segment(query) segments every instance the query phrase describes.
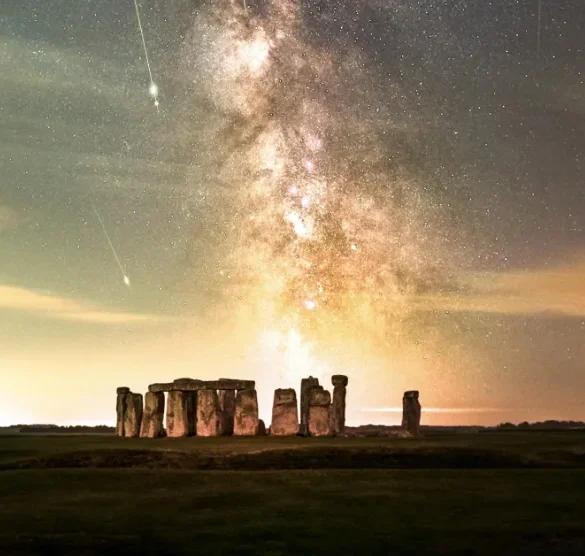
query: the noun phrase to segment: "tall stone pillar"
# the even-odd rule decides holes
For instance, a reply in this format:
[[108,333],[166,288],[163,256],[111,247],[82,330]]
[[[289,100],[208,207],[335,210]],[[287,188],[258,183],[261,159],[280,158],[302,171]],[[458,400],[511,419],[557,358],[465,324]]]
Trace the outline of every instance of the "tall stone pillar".
[[134,393],[129,392],[126,396],[127,405],[124,420],[124,436],[129,437],[139,437],[143,412],[143,398],[142,394]]
[[298,411],[296,394],[295,389],[279,389],[275,390],[272,414],[272,420],[270,428],[270,434],[276,436],[292,436],[297,434],[299,430]]
[[127,396],[130,392],[130,389],[127,387],[117,387],[116,414],[116,436],[124,436],[124,423],[125,415],[127,407]]
[[144,399],[144,409],[140,433],[140,437],[157,438],[165,435],[163,423],[165,402],[164,392],[146,392]]
[[222,435],[231,436],[234,430],[234,422],[236,398],[236,394],[235,390],[219,390],[218,393],[219,403],[223,418]]
[[348,382],[348,377],[344,375],[333,375],[331,379],[334,387],[333,392],[333,398],[331,412],[331,426],[333,434],[341,434],[344,432],[345,424],[346,393],[346,389]]
[[301,380],[300,403],[300,427],[299,432],[304,435],[308,435],[309,411],[310,394],[312,387],[319,386],[319,382],[317,378],[309,377]]
[[309,417],[308,428],[310,436],[327,436],[331,434],[330,417],[331,396],[329,391],[324,390],[322,386],[312,388],[309,401]]
[[234,425],[233,435],[237,436],[254,436],[258,434],[259,423],[257,393],[255,389],[238,390],[236,397]]
[[403,398],[403,411],[402,428],[406,429],[412,436],[418,436],[420,432],[421,406],[419,400],[419,391],[405,391]]
[[195,392],[175,390],[168,392],[167,405],[166,421],[168,437],[174,437],[191,436],[195,434]]
[[201,390],[197,391],[197,404],[196,432],[197,436],[217,436],[221,435],[223,428],[223,416],[221,410],[217,390]]

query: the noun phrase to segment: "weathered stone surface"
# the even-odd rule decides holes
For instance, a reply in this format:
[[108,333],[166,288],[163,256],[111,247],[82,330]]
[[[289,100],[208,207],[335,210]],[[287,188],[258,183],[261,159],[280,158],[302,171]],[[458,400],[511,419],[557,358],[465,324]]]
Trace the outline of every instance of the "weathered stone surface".
[[279,389],[275,390],[272,414],[272,420],[270,428],[270,434],[276,436],[292,436],[298,433],[299,427],[297,401],[295,389]]
[[129,437],[139,437],[143,411],[143,395],[136,393],[128,393],[126,396],[126,401],[127,405],[124,417],[124,436]]
[[348,384],[348,377],[345,375],[334,375],[331,377],[332,383],[335,387],[336,386],[338,385],[346,387]]
[[259,426],[258,409],[257,392],[253,389],[244,389],[238,391],[236,397],[234,425],[234,429],[233,434],[237,436],[254,436],[258,434]]
[[167,397],[167,408],[166,419],[167,437],[173,437],[192,436],[195,432],[195,397],[193,392],[187,391],[170,391]]
[[345,427],[346,392],[346,387],[348,383],[348,377],[343,375],[334,375],[332,378],[332,383],[334,387],[333,392],[333,397],[331,409],[331,432],[334,434],[342,434]]
[[308,425],[309,419],[309,410],[310,392],[312,388],[319,385],[318,379],[313,377],[309,377],[301,380],[300,405],[300,419],[301,429],[306,429]]
[[420,434],[421,407],[419,400],[419,391],[405,391],[403,398],[403,412],[402,427],[410,433],[411,435],[416,436]]
[[155,438],[164,436],[165,432],[163,424],[165,401],[164,393],[160,392],[147,392],[144,398],[144,409],[140,433],[140,437]]
[[223,418],[221,410],[217,390],[199,390],[197,393],[197,408],[196,431],[197,436],[207,437],[212,436],[217,436],[221,435],[223,427]]
[[130,388],[126,387],[118,387],[117,390],[117,394],[126,394],[130,392]]
[[234,426],[235,409],[236,399],[236,392],[233,390],[218,390],[219,405],[223,418],[222,431],[222,435],[230,436],[233,434]]
[[124,436],[124,422],[127,405],[127,400],[126,398],[129,392],[129,389],[124,387],[124,388],[117,388],[116,411],[116,436]]
[[216,390],[235,390],[254,389],[256,382],[249,380],[243,380],[229,379],[210,381],[203,381],[192,379],[177,379],[177,382],[167,383],[157,383],[149,385],[149,391],[154,392],[189,391],[195,391],[207,389]]
[[308,427],[310,436],[327,436],[331,434],[330,414],[331,396],[329,391],[324,390],[322,386],[315,386],[310,390],[309,407],[309,418]]
[[258,430],[257,436],[266,436],[267,434],[267,430],[264,421],[261,419],[259,419]]

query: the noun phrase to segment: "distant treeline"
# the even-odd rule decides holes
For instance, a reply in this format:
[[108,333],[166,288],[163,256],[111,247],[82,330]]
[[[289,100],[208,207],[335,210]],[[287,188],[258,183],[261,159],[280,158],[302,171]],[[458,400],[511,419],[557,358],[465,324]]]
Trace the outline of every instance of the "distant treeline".
[[546,421],[530,423],[525,421],[518,424],[514,424],[509,422],[498,424],[497,429],[537,429],[541,430],[546,429],[566,429],[585,428],[585,422],[581,421],[566,421],[548,420]]
[[74,426],[43,425],[17,425],[21,433],[115,433],[115,427],[103,425],[93,426],[78,425]]

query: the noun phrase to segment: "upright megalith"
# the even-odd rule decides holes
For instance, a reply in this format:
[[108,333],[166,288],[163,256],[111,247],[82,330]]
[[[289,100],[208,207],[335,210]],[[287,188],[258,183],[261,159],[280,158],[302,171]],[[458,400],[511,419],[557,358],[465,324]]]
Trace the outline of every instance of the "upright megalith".
[[143,398],[142,394],[130,392],[126,394],[126,409],[124,417],[124,436],[129,437],[139,437],[140,435],[141,424],[143,412]]
[[420,432],[421,406],[419,400],[419,391],[405,391],[403,398],[403,409],[402,428],[408,431],[412,436],[418,436]]
[[188,391],[175,390],[168,393],[167,402],[166,425],[168,437],[177,437],[190,436],[195,434],[195,403],[194,392]]
[[197,396],[196,411],[197,411],[196,424],[196,432],[197,436],[218,436],[222,434],[223,426],[223,418],[221,410],[217,390],[200,390],[196,392]]
[[223,419],[222,430],[222,435],[230,436],[233,435],[236,398],[236,394],[235,390],[219,390],[218,392],[219,404]]
[[324,390],[322,386],[315,386],[310,390],[308,430],[311,436],[327,436],[331,434],[330,417],[331,396],[329,391]]
[[246,389],[237,391],[236,399],[234,423],[234,429],[233,434],[236,436],[254,436],[258,434],[259,423],[257,393],[255,389]]
[[125,415],[127,407],[127,396],[130,392],[130,389],[127,387],[117,387],[116,412],[116,436],[124,436],[124,423]]
[[144,398],[144,409],[140,433],[140,437],[155,438],[164,436],[165,434],[163,423],[164,416],[165,398],[163,392],[147,392]]
[[319,379],[310,376],[301,380],[300,403],[300,433],[304,435],[308,434],[309,412],[310,392],[313,387],[319,386]]
[[333,434],[340,434],[344,432],[345,424],[346,391],[346,389],[348,382],[348,377],[344,375],[333,375],[331,379],[334,387],[333,390],[333,397],[331,411],[331,426]]
[[270,434],[276,436],[289,436],[296,435],[299,430],[299,426],[297,402],[296,393],[294,389],[279,389],[275,390],[272,414],[272,420],[270,428]]

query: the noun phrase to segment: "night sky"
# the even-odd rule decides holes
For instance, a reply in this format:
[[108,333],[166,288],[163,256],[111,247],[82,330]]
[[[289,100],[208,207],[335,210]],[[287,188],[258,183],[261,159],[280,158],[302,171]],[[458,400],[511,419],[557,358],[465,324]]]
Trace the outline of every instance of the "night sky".
[[299,387],[301,376],[316,375],[328,386],[331,373],[348,374],[348,423],[398,423],[403,390],[420,389],[424,424],[493,424],[503,421],[585,418],[585,3],[572,0],[543,0],[538,46],[538,0],[372,0],[340,1],[258,0],[143,0],[138,3],[152,75],[151,82],[133,0],[20,0],[0,4],[0,423],[114,423],[115,387],[124,385],[145,393],[148,384],[180,377],[256,379],[262,416],[269,422],[273,390],[278,387]]

